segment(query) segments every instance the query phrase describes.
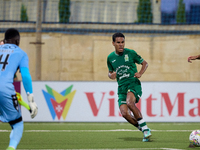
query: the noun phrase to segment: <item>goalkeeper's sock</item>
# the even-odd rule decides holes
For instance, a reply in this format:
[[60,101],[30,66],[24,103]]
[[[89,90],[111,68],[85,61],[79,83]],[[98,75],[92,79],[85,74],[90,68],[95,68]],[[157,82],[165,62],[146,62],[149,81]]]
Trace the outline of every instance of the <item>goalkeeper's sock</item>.
[[21,121],[13,125],[11,125],[12,129],[11,133],[10,134],[10,138],[9,147],[13,147],[15,150],[17,147],[17,146],[19,143],[22,137],[23,131],[23,126],[24,128],[23,123],[23,121]]
[[28,110],[31,112],[30,106],[24,101],[20,93],[16,92],[17,99],[19,104],[23,106]]
[[142,131],[143,132],[147,130],[149,130],[147,126],[145,121],[141,118],[140,118],[138,119],[137,120],[140,127],[141,127]]

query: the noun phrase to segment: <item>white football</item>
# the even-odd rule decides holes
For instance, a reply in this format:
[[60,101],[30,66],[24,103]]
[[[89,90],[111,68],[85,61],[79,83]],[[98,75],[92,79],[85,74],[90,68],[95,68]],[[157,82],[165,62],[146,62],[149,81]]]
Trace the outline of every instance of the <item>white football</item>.
[[198,147],[200,146],[200,130],[196,130],[192,131],[189,137],[190,144],[191,144]]

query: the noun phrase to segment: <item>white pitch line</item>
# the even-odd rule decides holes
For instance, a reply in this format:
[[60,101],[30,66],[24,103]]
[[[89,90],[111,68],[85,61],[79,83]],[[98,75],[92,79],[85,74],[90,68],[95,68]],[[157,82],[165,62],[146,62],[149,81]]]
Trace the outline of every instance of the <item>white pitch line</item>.
[[131,124],[123,123],[87,123],[89,124],[85,123],[69,123],[65,122],[63,123],[59,122],[57,123],[53,123],[49,122],[51,123],[37,123],[39,124],[35,123],[25,123],[25,125],[32,125],[30,126],[37,125],[48,125],[49,126],[54,125],[58,126],[57,125],[61,126],[60,125],[68,126],[72,126],[76,125],[80,126],[81,125],[85,126],[85,125],[89,126],[93,125],[91,126],[102,126],[100,125],[108,126],[112,126],[117,124],[118,125],[129,125]]
[[[128,148],[126,149],[29,149],[32,150],[146,150],[147,149],[148,150],[153,149],[168,150],[184,150],[182,149],[167,148],[130,148],[132,149]],[[25,149],[17,149],[20,150],[27,150]]]
[[[129,126],[130,124],[125,122],[123,123],[124,122],[118,123],[89,123],[91,122],[87,123],[80,123],[82,122],[78,123],[71,123],[65,122],[49,123],[37,123],[39,124],[35,123],[32,123],[26,122],[25,125],[49,125],[47,126],[55,125],[59,125],[70,126],[74,126],[78,125],[78,126],[82,125],[86,125],[88,126],[92,125],[93,127],[93,125],[97,126],[101,125],[108,126],[112,126],[118,124],[116,125],[125,126]],[[164,123],[158,124],[155,122],[155,124],[159,125],[163,125],[168,126],[166,125],[171,125],[173,124],[173,126],[187,125],[191,126],[189,125],[200,125],[200,121],[199,123],[194,122],[196,123]]]
[[189,125],[200,125],[200,123],[162,123],[160,124],[156,124],[159,125],[166,125],[164,126],[169,125],[174,125],[172,126],[176,125],[175,126],[185,125],[183,126],[187,125],[191,126]]
[[[159,150],[157,149],[162,150],[182,150],[184,149],[180,149],[166,148],[133,148],[129,149],[29,149],[32,150],[155,150],[153,149],[157,150],[155,149]],[[27,150],[25,149],[17,149],[20,150]]]
[[[139,130],[122,129],[121,129],[117,129],[113,130],[24,130],[24,132],[139,132]],[[150,131],[157,132],[190,132],[193,130],[152,130]],[[11,130],[0,130],[0,132],[11,132]]]

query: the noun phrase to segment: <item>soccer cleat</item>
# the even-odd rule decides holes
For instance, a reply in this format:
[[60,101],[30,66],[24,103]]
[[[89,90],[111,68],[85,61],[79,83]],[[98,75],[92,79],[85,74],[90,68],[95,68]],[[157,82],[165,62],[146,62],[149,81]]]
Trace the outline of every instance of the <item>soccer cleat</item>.
[[145,138],[149,138],[151,135],[151,130],[149,128],[147,131],[146,129],[143,133]]
[[149,138],[153,135],[151,133],[151,129],[147,129],[149,130],[145,130],[143,133],[144,135],[143,142],[147,142],[151,140]]
[[9,147],[5,150],[15,150],[15,148],[11,147]]
[[151,140],[149,139],[144,137],[142,141],[145,142],[149,142]]

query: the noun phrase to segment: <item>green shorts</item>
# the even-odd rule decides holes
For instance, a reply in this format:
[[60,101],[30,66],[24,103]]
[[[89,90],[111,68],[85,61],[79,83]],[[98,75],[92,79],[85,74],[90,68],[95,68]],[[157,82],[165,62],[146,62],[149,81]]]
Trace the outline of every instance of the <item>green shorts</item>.
[[129,92],[131,92],[135,95],[136,99],[136,103],[138,103],[140,98],[142,94],[142,89],[140,81],[139,80],[136,82],[132,83],[128,83],[118,87],[118,104],[120,108],[120,105],[125,104],[126,104],[126,99],[128,91]]

